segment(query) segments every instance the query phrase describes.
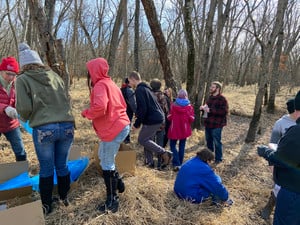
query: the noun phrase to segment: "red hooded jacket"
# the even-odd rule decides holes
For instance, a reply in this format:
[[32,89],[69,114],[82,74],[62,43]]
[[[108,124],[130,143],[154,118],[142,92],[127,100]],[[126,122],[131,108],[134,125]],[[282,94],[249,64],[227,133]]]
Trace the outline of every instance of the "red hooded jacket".
[[191,136],[192,132],[191,125],[194,120],[194,112],[193,105],[189,104],[185,106],[179,106],[176,102],[171,105],[171,107],[170,112],[167,118],[171,123],[168,132],[168,138],[172,140],[180,140],[185,139],[190,136]]
[[130,123],[129,119],[126,113],[126,103],[123,97],[120,89],[111,79],[108,74],[109,67],[107,61],[103,58],[97,58],[87,62],[86,65],[90,75],[93,86],[90,97],[90,108],[83,111],[82,114],[85,117],[92,120],[93,126],[98,137],[103,141],[107,142],[111,141],[123,130],[125,126],[129,125]]

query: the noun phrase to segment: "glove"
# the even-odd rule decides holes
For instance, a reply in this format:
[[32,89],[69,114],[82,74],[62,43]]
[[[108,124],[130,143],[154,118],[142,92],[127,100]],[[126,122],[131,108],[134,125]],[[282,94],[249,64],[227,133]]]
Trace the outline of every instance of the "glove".
[[17,119],[18,118],[18,114],[15,108],[14,108],[10,106],[9,106],[4,109],[6,110],[4,110],[7,116],[13,119]]
[[257,154],[262,157],[264,157],[266,153],[267,149],[268,150],[270,149],[268,147],[264,145],[261,145],[257,147]]

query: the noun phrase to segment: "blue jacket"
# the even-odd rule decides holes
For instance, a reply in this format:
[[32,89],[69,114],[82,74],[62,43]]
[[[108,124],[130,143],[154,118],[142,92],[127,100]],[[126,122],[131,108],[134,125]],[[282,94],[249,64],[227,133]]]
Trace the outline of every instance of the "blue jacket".
[[178,173],[175,181],[174,190],[178,197],[182,199],[188,200],[194,203],[201,203],[205,199],[211,196],[214,196],[218,198],[223,201],[226,201],[228,198],[228,192],[225,187],[222,183],[221,178],[217,175],[214,172],[208,164],[204,162],[198,157],[193,157],[184,163]]
[[164,123],[164,113],[159,104],[151,89],[146,83],[142,82],[141,83],[137,85],[137,87],[135,91],[136,97],[137,106],[136,113],[136,119],[134,125],[134,127],[138,128],[142,124],[149,125],[153,125],[160,124]]

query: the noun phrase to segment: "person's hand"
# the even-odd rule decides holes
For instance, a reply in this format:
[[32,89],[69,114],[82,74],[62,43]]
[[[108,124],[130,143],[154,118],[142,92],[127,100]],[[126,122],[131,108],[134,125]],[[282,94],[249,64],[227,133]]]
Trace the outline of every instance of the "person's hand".
[[266,152],[268,149],[268,147],[264,145],[261,145],[257,147],[257,154],[262,157],[264,157]]
[[10,106],[9,106],[4,109],[6,110],[4,110],[7,116],[13,119],[17,119],[18,118],[18,114],[15,108],[14,108]]

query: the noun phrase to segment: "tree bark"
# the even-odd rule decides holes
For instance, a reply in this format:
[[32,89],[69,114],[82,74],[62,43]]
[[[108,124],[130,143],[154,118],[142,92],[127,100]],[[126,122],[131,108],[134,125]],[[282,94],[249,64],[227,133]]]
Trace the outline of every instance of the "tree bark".
[[[56,43],[52,35],[51,29],[48,27],[51,22],[49,22],[44,9],[40,4],[39,0],[27,0],[29,7],[32,20],[33,19],[34,23],[37,28],[39,35],[39,41],[42,47],[42,54],[46,60],[51,69],[61,76],[65,83],[66,88],[65,88],[67,96],[69,97],[69,75],[65,63],[66,62],[63,48],[63,46],[61,43],[57,48]],[[53,8],[55,5],[55,0],[52,6]],[[59,39],[57,43],[60,43]]]
[[184,28],[187,46],[187,53],[188,51],[187,58],[187,81],[186,88],[188,93],[191,93],[195,78],[194,76],[195,58],[195,49],[193,31],[193,26],[191,18],[191,14],[193,9],[193,0],[186,0],[185,3],[183,11],[184,19]]
[[108,60],[108,63],[110,67],[110,75],[112,76],[114,75],[114,71],[115,61],[117,50],[119,43],[119,35],[122,22],[122,14],[124,13],[123,9],[125,0],[121,0],[117,11],[116,19],[114,24],[112,36],[110,44]]
[[164,74],[164,78],[167,87],[171,87],[176,97],[177,91],[177,86],[175,81],[173,77],[172,71],[170,66],[170,62],[168,54],[167,44],[164,36],[159,22],[157,18],[157,15],[155,6],[153,0],[142,0],[142,2],[151,31],[153,37],[155,41],[156,47],[159,53],[160,61]]
[[140,12],[140,0],[136,0],[135,9],[135,14],[134,31],[134,70],[139,71],[139,36]]
[[[276,20],[273,27],[271,34],[267,43],[265,43],[260,39],[255,31],[256,30],[255,22],[251,15],[251,19],[254,29],[254,35],[261,47],[261,61],[259,79],[258,83],[259,87],[255,102],[254,110],[251,122],[250,123],[247,135],[245,141],[247,143],[254,142],[258,128],[261,114],[262,110],[262,106],[264,94],[266,90],[267,78],[269,70],[269,63],[272,56],[274,44],[281,30],[281,23],[283,23],[284,14],[285,12],[288,0],[279,0],[277,6]],[[249,10],[249,4],[248,6],[248,12]]]

